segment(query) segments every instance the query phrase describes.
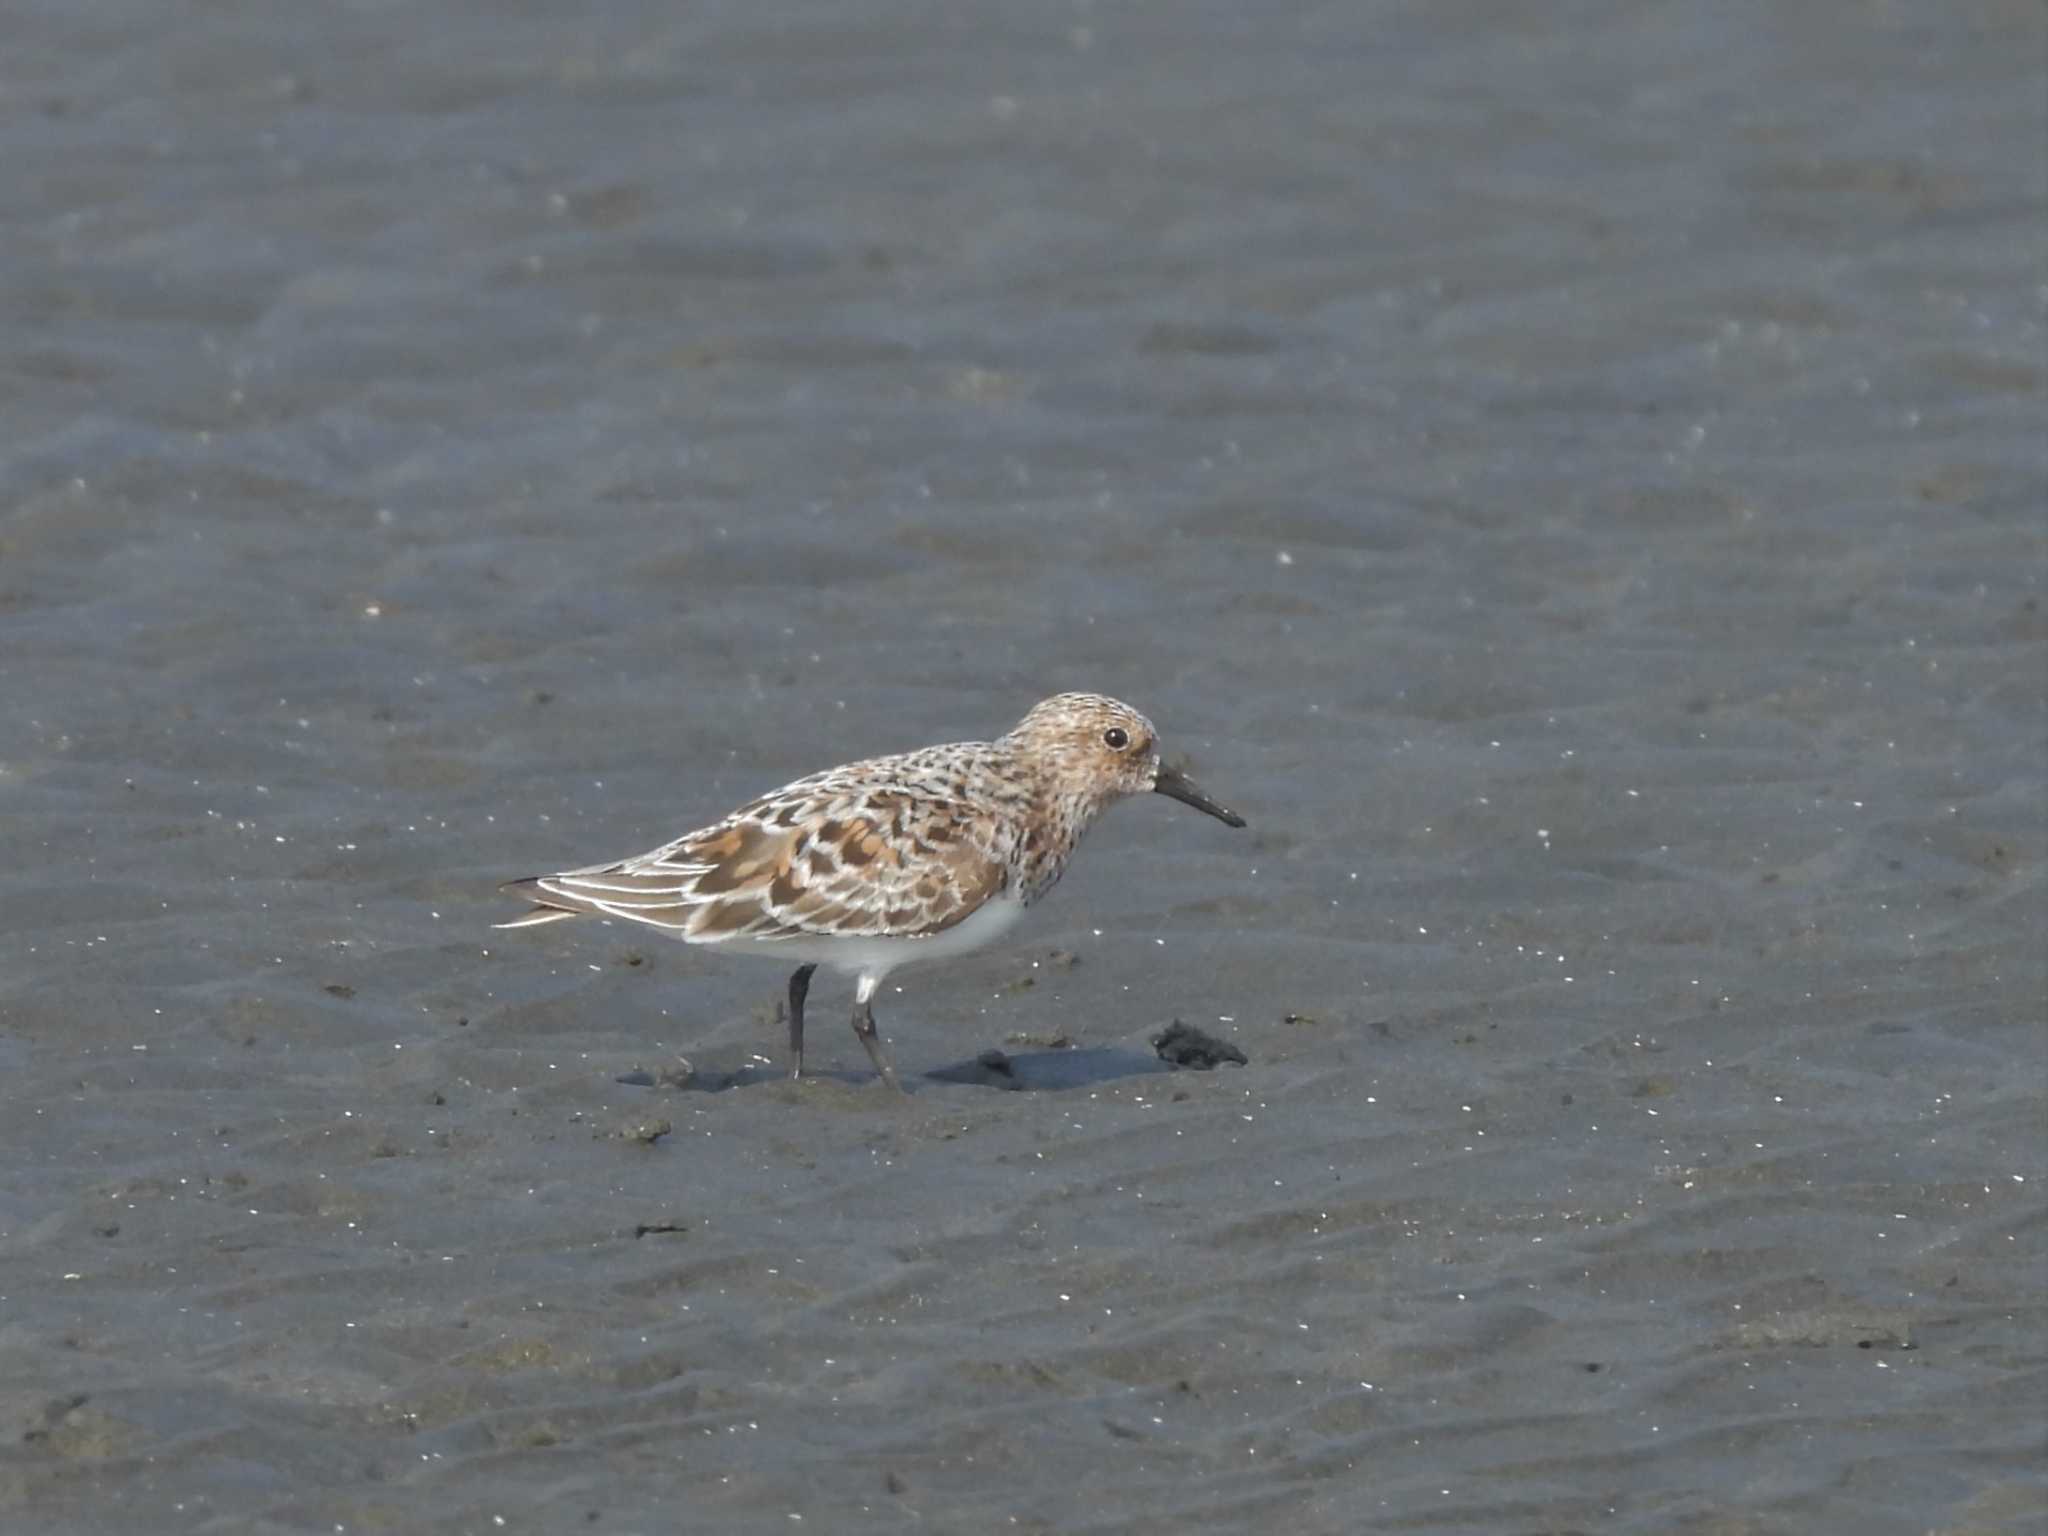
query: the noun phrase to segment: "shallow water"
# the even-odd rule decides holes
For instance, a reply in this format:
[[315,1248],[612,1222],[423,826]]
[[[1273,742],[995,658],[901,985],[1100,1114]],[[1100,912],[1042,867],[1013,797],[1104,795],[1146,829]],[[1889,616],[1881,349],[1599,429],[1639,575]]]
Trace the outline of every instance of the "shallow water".
[[[2040,1528],[2048,1076],[2044,1071],[2043,20],[2033,5],[1160,6],[211,7],[17,6],[0,57],[0,392],[0,1529],[30,1531],[885,1531],[1994,1532]],[[880,1018],[916,1096],[887,1103],[821,983],[805,1088],[778,1079],[777,969],[585,925],[497,935],[500,878],[640,850],[792,775],[858,754],[995,731],[1063,686],[1131,698],[1249,830],[1150,802],[1116,812],[1014,944],[885,989]],[[1147,1040],[1176,1016],[1236,1041],[1249,1067],[1165,1074]],[[971,1066],[992,1046],[1016,1059],[1015,1092]],[[673,1087],[678,1054],[730,1091]]]

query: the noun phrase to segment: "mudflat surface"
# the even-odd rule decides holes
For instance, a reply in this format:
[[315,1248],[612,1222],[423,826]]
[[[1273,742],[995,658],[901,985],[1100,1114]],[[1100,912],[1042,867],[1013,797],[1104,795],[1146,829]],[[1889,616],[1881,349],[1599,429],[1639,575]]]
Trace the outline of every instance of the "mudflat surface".
[[[721,5],[257,5],[17,3],[0,61],[0,1259],[0,1528],[10,1532],[966,1532],[1975,1533],[2037,1531],[2048,1518],[2044,1030],[2043,19],[2036,5]],[[797,773],[870,752],[991,733],[1063,686],[1128,697],[1250,827],[1237,833],[1162,800],[1117,809],[1011,944],[887,987],[879,1011],[914,1096],[879,1093],[832,985],[813,989],[815,1083],[778,1079],[780,969],[594,925],[498,935],[501,878],[641,850]],[[1170,1073],[1147,1042],[1176,1017],[1238,1045],[1249,1064]],[[682,1055],[728,1089],[678,1087]]]

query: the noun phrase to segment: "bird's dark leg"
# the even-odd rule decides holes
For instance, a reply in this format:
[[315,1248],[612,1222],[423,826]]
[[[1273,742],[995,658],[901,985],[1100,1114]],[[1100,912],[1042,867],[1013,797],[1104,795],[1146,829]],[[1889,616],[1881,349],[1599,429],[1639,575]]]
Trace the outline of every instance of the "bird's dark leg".
[[792,1078],[799,1078],[802,1072],[803,1050],[804,1006],[809,984],[817,965],[813,963],[800,966],[791,977],[789,984],[789,1001],[788,1032]]
[[866,1050],[882,1079],[897,1093],[904,1092],[885,1047],[878,1034],[870,1001],[877,982],[863,976],[858,986],[856,1004],[852,1019],[852,1028]]

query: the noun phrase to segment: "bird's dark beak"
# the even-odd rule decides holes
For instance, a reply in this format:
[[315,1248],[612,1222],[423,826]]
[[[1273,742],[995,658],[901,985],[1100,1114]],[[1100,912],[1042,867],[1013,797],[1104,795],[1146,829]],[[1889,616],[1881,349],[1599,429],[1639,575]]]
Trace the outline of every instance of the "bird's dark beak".
[[1179,770],[1162,763],[1157,770],[1154,792],[1169,796],[1206,813],[1235,828],[1243,828],[1246,824],[1245,819],[1206,796],[1195,783]]

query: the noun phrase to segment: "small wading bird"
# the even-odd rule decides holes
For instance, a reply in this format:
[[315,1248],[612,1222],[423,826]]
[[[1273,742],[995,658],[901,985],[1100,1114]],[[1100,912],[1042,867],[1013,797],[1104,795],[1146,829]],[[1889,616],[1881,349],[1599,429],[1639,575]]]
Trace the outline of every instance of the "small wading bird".
[[531,899],[534,909],[497,927],[519,929],[589,915],[642,923],[689,943],[749,948],[799,961],[788,987],[791,1076],[802,1074],[804,1006],[813,972],[822,964],[857,978],[852,1026],[883,1080],[901,1089],[870,1006],[879,983],[898,967],[950,958],[993,944],[1058,881],[1085,830],[1111,802],[1144,792],[1168,795],[1238,828],[1246,823],[1161,760],[1152,722],[1124,703],[1098,695],[1071,692],[1045,699],[996,741],[955,743],[856,762],[799,779],[736,809],[723,819],[633,858],[510,882],[505,888]]

